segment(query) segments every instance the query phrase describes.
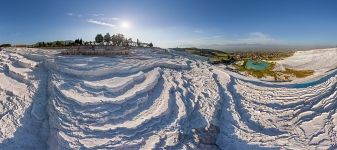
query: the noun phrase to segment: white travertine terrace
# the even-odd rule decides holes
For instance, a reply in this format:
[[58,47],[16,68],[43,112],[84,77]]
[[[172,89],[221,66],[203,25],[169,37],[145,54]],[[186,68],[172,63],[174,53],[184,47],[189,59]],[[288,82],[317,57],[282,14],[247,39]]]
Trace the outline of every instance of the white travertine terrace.
[[[171,50],[167,51],[145,48],[132,49],[130,57],[96,57],[74,56],[58,56],[53,50],[27,49],[7,49],[0,52],[0,149],[150,149],[154,148],[175,149],[243,149],[266,148],[297,149],[336,149],[337,115],[337,73],[333,71],[319,80],[312,82],[292,84],[278,84],[251,80],[230,74],[218,67],[211,65],[199,58]],[[315,50],[304,52],[296,52],[294,56],[281,61],[280,64],[295,68],[302,67],[315,70],[327,71],[337,67],[337,52],[333,50]],[[328,63],[325,57],[329,57]]]

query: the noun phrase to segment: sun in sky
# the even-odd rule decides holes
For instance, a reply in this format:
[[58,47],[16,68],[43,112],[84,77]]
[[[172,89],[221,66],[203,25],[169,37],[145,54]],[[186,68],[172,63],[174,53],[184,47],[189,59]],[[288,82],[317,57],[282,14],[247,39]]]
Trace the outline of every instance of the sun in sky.
[[129,29],[130,27],[130,23],[126,21],[124,21],[121,23],[121,27],[124,29]]

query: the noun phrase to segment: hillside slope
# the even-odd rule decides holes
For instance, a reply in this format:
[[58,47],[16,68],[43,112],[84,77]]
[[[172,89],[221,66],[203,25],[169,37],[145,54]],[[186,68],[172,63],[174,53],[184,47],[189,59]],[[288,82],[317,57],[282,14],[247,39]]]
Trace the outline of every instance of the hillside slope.
[[58,56],[52,51],[44,51],[36,49],[27,49],[9,50],[1,52],[0,81],[7,84],[0,84],[1,107],[0,126],[7,126],[6,130],[2,129],[0,133],[1,149],[68,149],[147,149],[154,148],[177,149],[245,149],[275,148],[294,149],[336,149],[337,116],[335,99],[337,98],[337,72],[331,74],[314,83],[308,84],[277,85],[270,83],[248,80],[227,74],[224,70],[211,65],[196,56],[174,51],[166,51],[159,49],[138,48],[131,51],[131,57],[104,57]]

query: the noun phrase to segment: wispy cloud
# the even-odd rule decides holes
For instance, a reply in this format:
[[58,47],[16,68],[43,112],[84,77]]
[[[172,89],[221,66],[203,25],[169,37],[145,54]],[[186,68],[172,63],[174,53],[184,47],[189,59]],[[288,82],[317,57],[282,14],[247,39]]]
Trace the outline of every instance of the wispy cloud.
[[267,38],[268,36],[268,35],[261,32],[252,32],[248,35],[255,37],[262,38]]
[[105,15],[100,13],[98,14],[90,14],[95,17],[103,16]]
[[267,34],[260,32],[251,32],[253,33],[249,33],[249,35],[247,37],[236,40],[239,42],[237,43],[250,44],[268,44],[279,43],[280,41],[275,39],[271,37]]
[[224,38],[226,36],[222,35],[215,35],[210,37],[211,39],[215,39]]
[[76,14],[72,12],[69,12],[65,14],[68,16],[75,17],[79,17],[79,18],[83,16],[82,14]]
[[203,30],[197,29],[192,32],[196,33],[203,33]]
[[[119,26],[121,18],[115,17],[97,17],[89,19],[86,21],[93,24],[102,25],[100,26],[105,26],[117,29],[119,28]],[[99,16],[105,15],[103,14],[95,14]],[[94,15],[93,13],[92,15]]]
[[117,25],[110,23],[102,21],[92,19],[88,19],[87,22],[94,24],[101,25],[101,26],[105,26],[113,28],[117,28]]
[[115,17],[102,17],[104,18],[100,18],[100,20],[109,21],[117,21],[121,20],[121,18]]

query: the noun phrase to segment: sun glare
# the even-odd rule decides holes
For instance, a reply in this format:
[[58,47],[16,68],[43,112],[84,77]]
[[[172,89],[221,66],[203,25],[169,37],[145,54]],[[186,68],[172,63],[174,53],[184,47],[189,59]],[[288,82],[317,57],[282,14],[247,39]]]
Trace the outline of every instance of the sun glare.
[[126,29],[130,28],[130,24],[129,23],[124,21],[123,23],[122,21],[121,27],[125,29]]

